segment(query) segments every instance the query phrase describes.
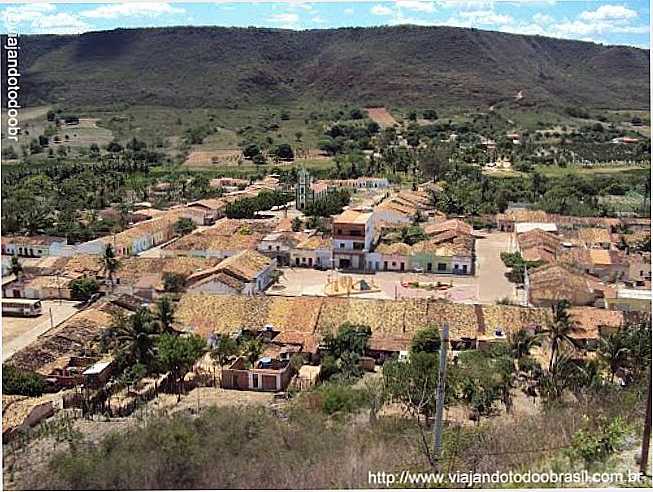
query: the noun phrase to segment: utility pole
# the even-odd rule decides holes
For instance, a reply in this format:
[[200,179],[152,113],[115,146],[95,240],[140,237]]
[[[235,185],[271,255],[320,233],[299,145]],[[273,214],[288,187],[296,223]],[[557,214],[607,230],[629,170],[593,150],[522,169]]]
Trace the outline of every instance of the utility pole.
[[436,392],[436,411],[434,427],[434,462],[437,463],[441,456],[442,448],[443,414],[446,382],[447,364],[447,351],[449,343],[449,325],[445,323],[443,327],[441,344],[440,349],[440,354],[438,374],[438,380]]
[[642,442],[642,447],[640,455],[640,471],[643,476],[647,476],[651,431],[651,406],[652,402],[651,393],[652,386],[651,373],[651,367],[649,364],[649,374],[647,394],[647,403],[645,420],[644,425],[644,432]]

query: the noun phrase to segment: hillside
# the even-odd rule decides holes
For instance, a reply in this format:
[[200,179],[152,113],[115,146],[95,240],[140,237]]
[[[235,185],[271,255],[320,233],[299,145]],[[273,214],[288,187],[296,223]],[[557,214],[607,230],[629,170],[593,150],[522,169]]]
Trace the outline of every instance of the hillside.
[[355,28],[303,31],[247,28],[189,27],[103,31],[74,36],[21,36],[22,105],[58,103],[70,106],[109,106],[117,103],[162,105],[176,107],[240,107],[254,104],[296,101],[334,100],[369,105],[417,106],[483,108],[501,101],[511,101],[520,90],[525,95],[520,104],[560,107],[571,105],[607,108],[649,108],[649,51],[634,48],[458,28],[402,26],[377,28]]

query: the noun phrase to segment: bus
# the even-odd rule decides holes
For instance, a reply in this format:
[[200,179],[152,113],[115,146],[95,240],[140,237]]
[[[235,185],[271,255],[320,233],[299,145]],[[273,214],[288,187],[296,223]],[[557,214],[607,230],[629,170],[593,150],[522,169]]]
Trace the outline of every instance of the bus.
[[42,305],[39,299],[6,298],[8,299],[2,299],[2,315],[27,316],[38,316],[42,314]]

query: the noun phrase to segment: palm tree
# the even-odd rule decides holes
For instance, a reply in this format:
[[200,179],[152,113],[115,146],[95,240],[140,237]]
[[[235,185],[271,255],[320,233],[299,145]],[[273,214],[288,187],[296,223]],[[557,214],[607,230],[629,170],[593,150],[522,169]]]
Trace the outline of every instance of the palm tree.
[[554,316],[553,322],[550,326],[548,332],[550,343],[551,356],[549,366],[549,372],[551,372],[556,358],[563,345],[569,346],[572,350],[576,348],[576,343],[571,334],[575,328],[576,324],[571,318],[568,311],[570,305],[568,301],[562,300],[557,303],[553,308]]
[[614,333],[606,337],[599,338],[598,354],[600,358],[609,368],[611,376],[610,381],[614,384],[614,378],[617,371],[623,366],[630,351],[626,346],[623,336],[619,333]]
[[173,328],[175,312],[174,305],[169,296],[163,296],[156,301],[156,313],[155,311],[156,322],[159,326],[161,332],[170,332],[174,331]]
[[105,251],[102,259],[105,270],[108,274],[111,285],[111,289],[113,292],[114,284],[114,275],[120,266],[120,262],[116,257],[115,253],[111,244],[106,244]]
[[117,350],[121,354],[128,360],[148,366],[154,356],[155,342],[158,335],[157,327],[149,310],[145,308],[140,308],[125,323],[121,323],[113,327]]
[[528,331],[524,329],[520,329],[520,330],[511,334],[509,340],[512,355],[514,359],[518,360],[525,356],[529,355],[531,350],[535,347],[540,345],[540,338],[538,335],[532,334]]
[[10,273],[16,276],[17,279],[21,276],[23,272],[23,268],[21,263],[20,262],[18,257],[14,254],[11,258],[10,269]]

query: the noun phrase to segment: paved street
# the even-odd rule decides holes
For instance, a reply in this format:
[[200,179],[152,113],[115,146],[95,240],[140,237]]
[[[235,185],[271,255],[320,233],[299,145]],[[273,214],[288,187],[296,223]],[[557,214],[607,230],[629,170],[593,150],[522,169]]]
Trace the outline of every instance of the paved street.
[[[34,318],[22,317],[11,317],[2,315],[2,362],[6,361],[14,353],[30,344],[40,336],[50,330],[52,326],[56,326],[69,318],[79,310],[75,307],[79,302],[73,301],[42,300],[43,310],[43,315]],[[52,321],[50,317],[50,310],[52,313]]]

